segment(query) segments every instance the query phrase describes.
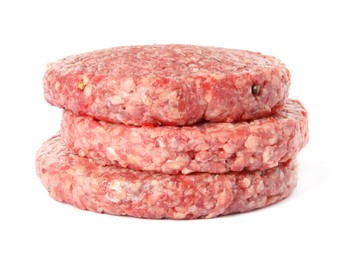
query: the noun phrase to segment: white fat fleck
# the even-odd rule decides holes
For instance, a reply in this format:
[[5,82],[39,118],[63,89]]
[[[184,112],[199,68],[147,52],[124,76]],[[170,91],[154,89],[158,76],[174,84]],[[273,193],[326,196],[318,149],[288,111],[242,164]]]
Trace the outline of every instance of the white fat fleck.
[[239,171],[243,169],[244,167],[244,162],[245,164],[244,157],[244,156],[239,153],[237,153],[237,156],[230,168],[233,171]]
[[152,186],[156,186],[158,183],[158,181],[156,180],[152,180],[151,183]]
[[119,202],[119,199],[115,198],[108,193],[105,195],[105,197],[106,199],[112,202],[117,203]]
[[106,199],[110,200],[112,202],[117,203],[126,199],[127,195],[127,193],[122,190],[119,191],[108,193],[105,195]]
[[196,87],[197,90],[201,88],[201,80],[200,79],[196,79],[195,83]]
[[271,107],[269,105],[265,104],[265,108],[263,108],[267,111],[271,111]]
[[185,218],[188,213],[188,209],[183,207],[175,207],[174,217],[178,219],[182,219]]
[[87,85],[89,83],[89,79],[86,75],[82,75],[84,76],[82,77],[84,85]]
[[121,85],[122,85],[122,89],[128,92],[129,92],[135,89],[135,83],[133,79],[125,79],[127,80],[123,81]]
[[[203,180],[206,182],[211,183],[215,180],[214,179],[213,176],[209,175],[211,176],[209,176]],[[207,190],[203,191],[206,192],[206,191]]]
[[[158,137],[161,138],[163,136],[165,136],[163,131],[151,131],[150,135],[150,139],[151,138],[153,139]],[[156,129],[155,127],[154,129]]]
[[110,189],[117,191],[121,190],[121,182],[116,180],[114,180],[109,186]]
[[127,157],[128,162],[135,165],[140,165],[143,160],[142,157],[130,154],[128,154]]
[[163,170],[171,170],[180,171],[188,164],[190,160],[186,157],[187,158],[180,157],[178,157],[174,160],[167,160],[165,164],[162,167]]
[[188,174],[195,171],[192,170],[187,168],[183,168],[181,171],[182,174]]
[[177,47],[174,48],[174,49],[176,53],[182,53],[182,52],[181,48]]
[[141,90],[140,93],[141,93],[140,97],[141,95],[141,100],[143,104],[147,106],[151,106],[153,102],[151,98],[147,95],[145,91]]
[[267,147],[263,153],[262,154],[262,159],[264,163],[266,163],[270,160],[272,153],[272,149],[271,147]]
[[114,95],[116,96],[109,97],[108,100],[111,104],[115,105],[122,104],[123,102],[122,98],[120,96]]
[[235,146],[236,145],[231,145],[227,143],[223,146],[223,149],[226,154],[230,154],[234,153],[235,149],[234,150]]
[[[114,202],[120,201],[126,199],[127,195],[127,194],[123,188],[121,186],[121,182],[117,180],[113,180],[109,185],[109,189],[112,190],[109,194],[107,198],[108,199]],[[109,196],[110,195],[112,196]]]
[[[222,112],[222,110],[220,109],[216,109],[216,108],[212,110],[207,112],[206,116],[209,118],[215,117],[221,114]],[[211,99],[212,99],[212,95],[211,94]],[[211,100],[209,101],[208,102],[212,101]],[[207,97],[206,98],[207,100]]]
[[175,101],[177,97],[177,92],[175,91],[164,91],[159,94],[159,100],[163,102],[170,101]]
[[57,81],[54,86],[55,90],[58,91],[60,90],[60,82]]
[[116,153],[113,148],[109,147],[106,148],[107,152],[108,153],[114,156],[116,155]]
[[118,154],[117,154],[113,148],[109,147],[106,148],[107,154],[107,156],[111,158],[109,159],[114,159],[118,160],[119,158]]
[[268,140],[270,145],[272,145],[276,143],[278,138],[277,137],[276,135],[272,135],[274,136],[272,137]]
[[163,138],[161,137],[159,137],[156,139],[159,146],[159,147],[164,148],[166,147],[166,145]]
[[255,151],[258,145],[258,143],[259,139],[255,136],[254,135],[250,135],[247,139],[245,143],[245,147],[252,151]]
[[209,210],[213,208],[214,208],[215,204],[211,201],[212,202],[206,202],[204,206],[205,206],[205,208]]
[[213,78],[217,80],[221,80],[225,78],[225,74],[215,74],[211,76],[213,77]]
[[84,89],[84,95],[88,97],[91,95],[91,91],[92,92],[90,87],[88,86],[87,85]]
[[249,178],[244,178],[241,182],[241,187],[246,188],[248,188],[251,184],[251,182]]

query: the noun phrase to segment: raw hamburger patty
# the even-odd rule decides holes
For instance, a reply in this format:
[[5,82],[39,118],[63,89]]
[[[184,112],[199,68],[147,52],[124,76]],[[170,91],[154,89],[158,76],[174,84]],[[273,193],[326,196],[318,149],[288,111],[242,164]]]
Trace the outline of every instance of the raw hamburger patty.
[[179,219],[208,218],[238,212],[244,212],[270,205],[283,199],[290,195],[297,182],[297,164],[294,160],[266,171],[244,172],[240,173],[212,174],[203,173],[186,175],[172,175],[148,173],[110,166],[103,167],[95,164],[84,158],[78,156],[69,151],[59,136],[55,136],[43,144],[36,156],[36,170],[43,184],[54,199],[71,204],[79,208],[96,212],[147,218],[166,218]]
[[44,94],[46,99],[50,104],[70,110],[77,114],[88,115],[98,119],[115,123],[121,123],[133,125],[188,125],[204,120],[214,122],[229,122],[253,119],[268,115],[287,98],[290,82],[290,75],[288,69],[278,60],[273,57],[247,51],[221,48],[186,45],[152,45],[150,46],[141,46],[119,47],[71,56],[48,65],[44,79]]
[[274,115],[249,122],[231,123],[204,123],[193,126],[179,127],[166,126],[156,127],[139,127],[120,124],[113,124],[95,120],[86,116],[78,116],[68,111],[64,111],[62,119],[61,134],[67,146],[80,156],[92,158],[99,164],[106,165],[115,165],[138,170],[156,171],[170,174],[199,172],[222,173],[230,171],[253,170],[263,170],[277,166],[280,162],[284,162],[295,157],[300,150],[305,146],[308,140],[308,127],[307,112],[298,101],[288,100],[284,108],[277,111]]

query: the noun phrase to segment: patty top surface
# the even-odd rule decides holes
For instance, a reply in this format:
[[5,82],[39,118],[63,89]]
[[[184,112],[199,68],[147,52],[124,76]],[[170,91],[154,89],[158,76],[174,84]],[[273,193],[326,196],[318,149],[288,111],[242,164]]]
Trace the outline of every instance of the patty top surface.
[[44,79],[44,94],[47,101],[51,104],[71,111],[77,114],[88,115],[105,121],[135,125],[151,124],[156,125],[189,125],[204,120],[212,122],[229,122],[254,119],[268,115],[284,102],[287,98],[290,84],[290,74],[287,68],[276,58],[248,51],[213,47],[171,44],[166,45],[123,46],[71,56],[48,64]]
[[202,75],[233,74],[254,73],[265,68],[280,66],[285,66],[276,58],[249,51],[212,47],[188,45],[171,44],[168,45],[121,46],[67,57],[51,64],[47,67],[52,67],[57,70],[61,69],[61,72],[67,74],[75,72],[94,73],[105,76],[136,77],[164,77],[168,78],[179,77],[188,75],[194,77]]

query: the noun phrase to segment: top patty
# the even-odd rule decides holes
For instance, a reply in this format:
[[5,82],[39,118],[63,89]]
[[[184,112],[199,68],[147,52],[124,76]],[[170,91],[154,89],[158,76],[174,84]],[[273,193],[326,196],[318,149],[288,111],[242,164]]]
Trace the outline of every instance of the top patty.
[[69,110],[80,115],[88,115],[104,121],[134,125],[190,125],[202,120],[213,122],[229,122],[254,119],[268,115],[278,106],[283,104],[288,94],[290,83],[290,74],[287,68],[278,60],[272,57],[248,51],[211,47],[187,45],[150,45],[142,46],[117,47],[68,57],[48,65],[44,78],[44,92],[46,100],[53,105]]

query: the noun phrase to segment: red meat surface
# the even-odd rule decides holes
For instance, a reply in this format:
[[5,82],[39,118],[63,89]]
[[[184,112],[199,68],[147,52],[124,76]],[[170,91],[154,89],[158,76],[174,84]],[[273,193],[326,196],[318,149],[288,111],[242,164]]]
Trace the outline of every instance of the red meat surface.
[[212,122],[230,122],[254,119],[269,115],[287,99],[290,83],[290,74],[287,68],[276,58],[249,51],[210,47],[187,45],[149,45],[143,46],[117,47],[68,57],[48,65],[44,77],[44,94],[47,101],[51,104],[71,111],[79,115],[88,115],[100,120],[131,125],[190,125],[204,120]]

